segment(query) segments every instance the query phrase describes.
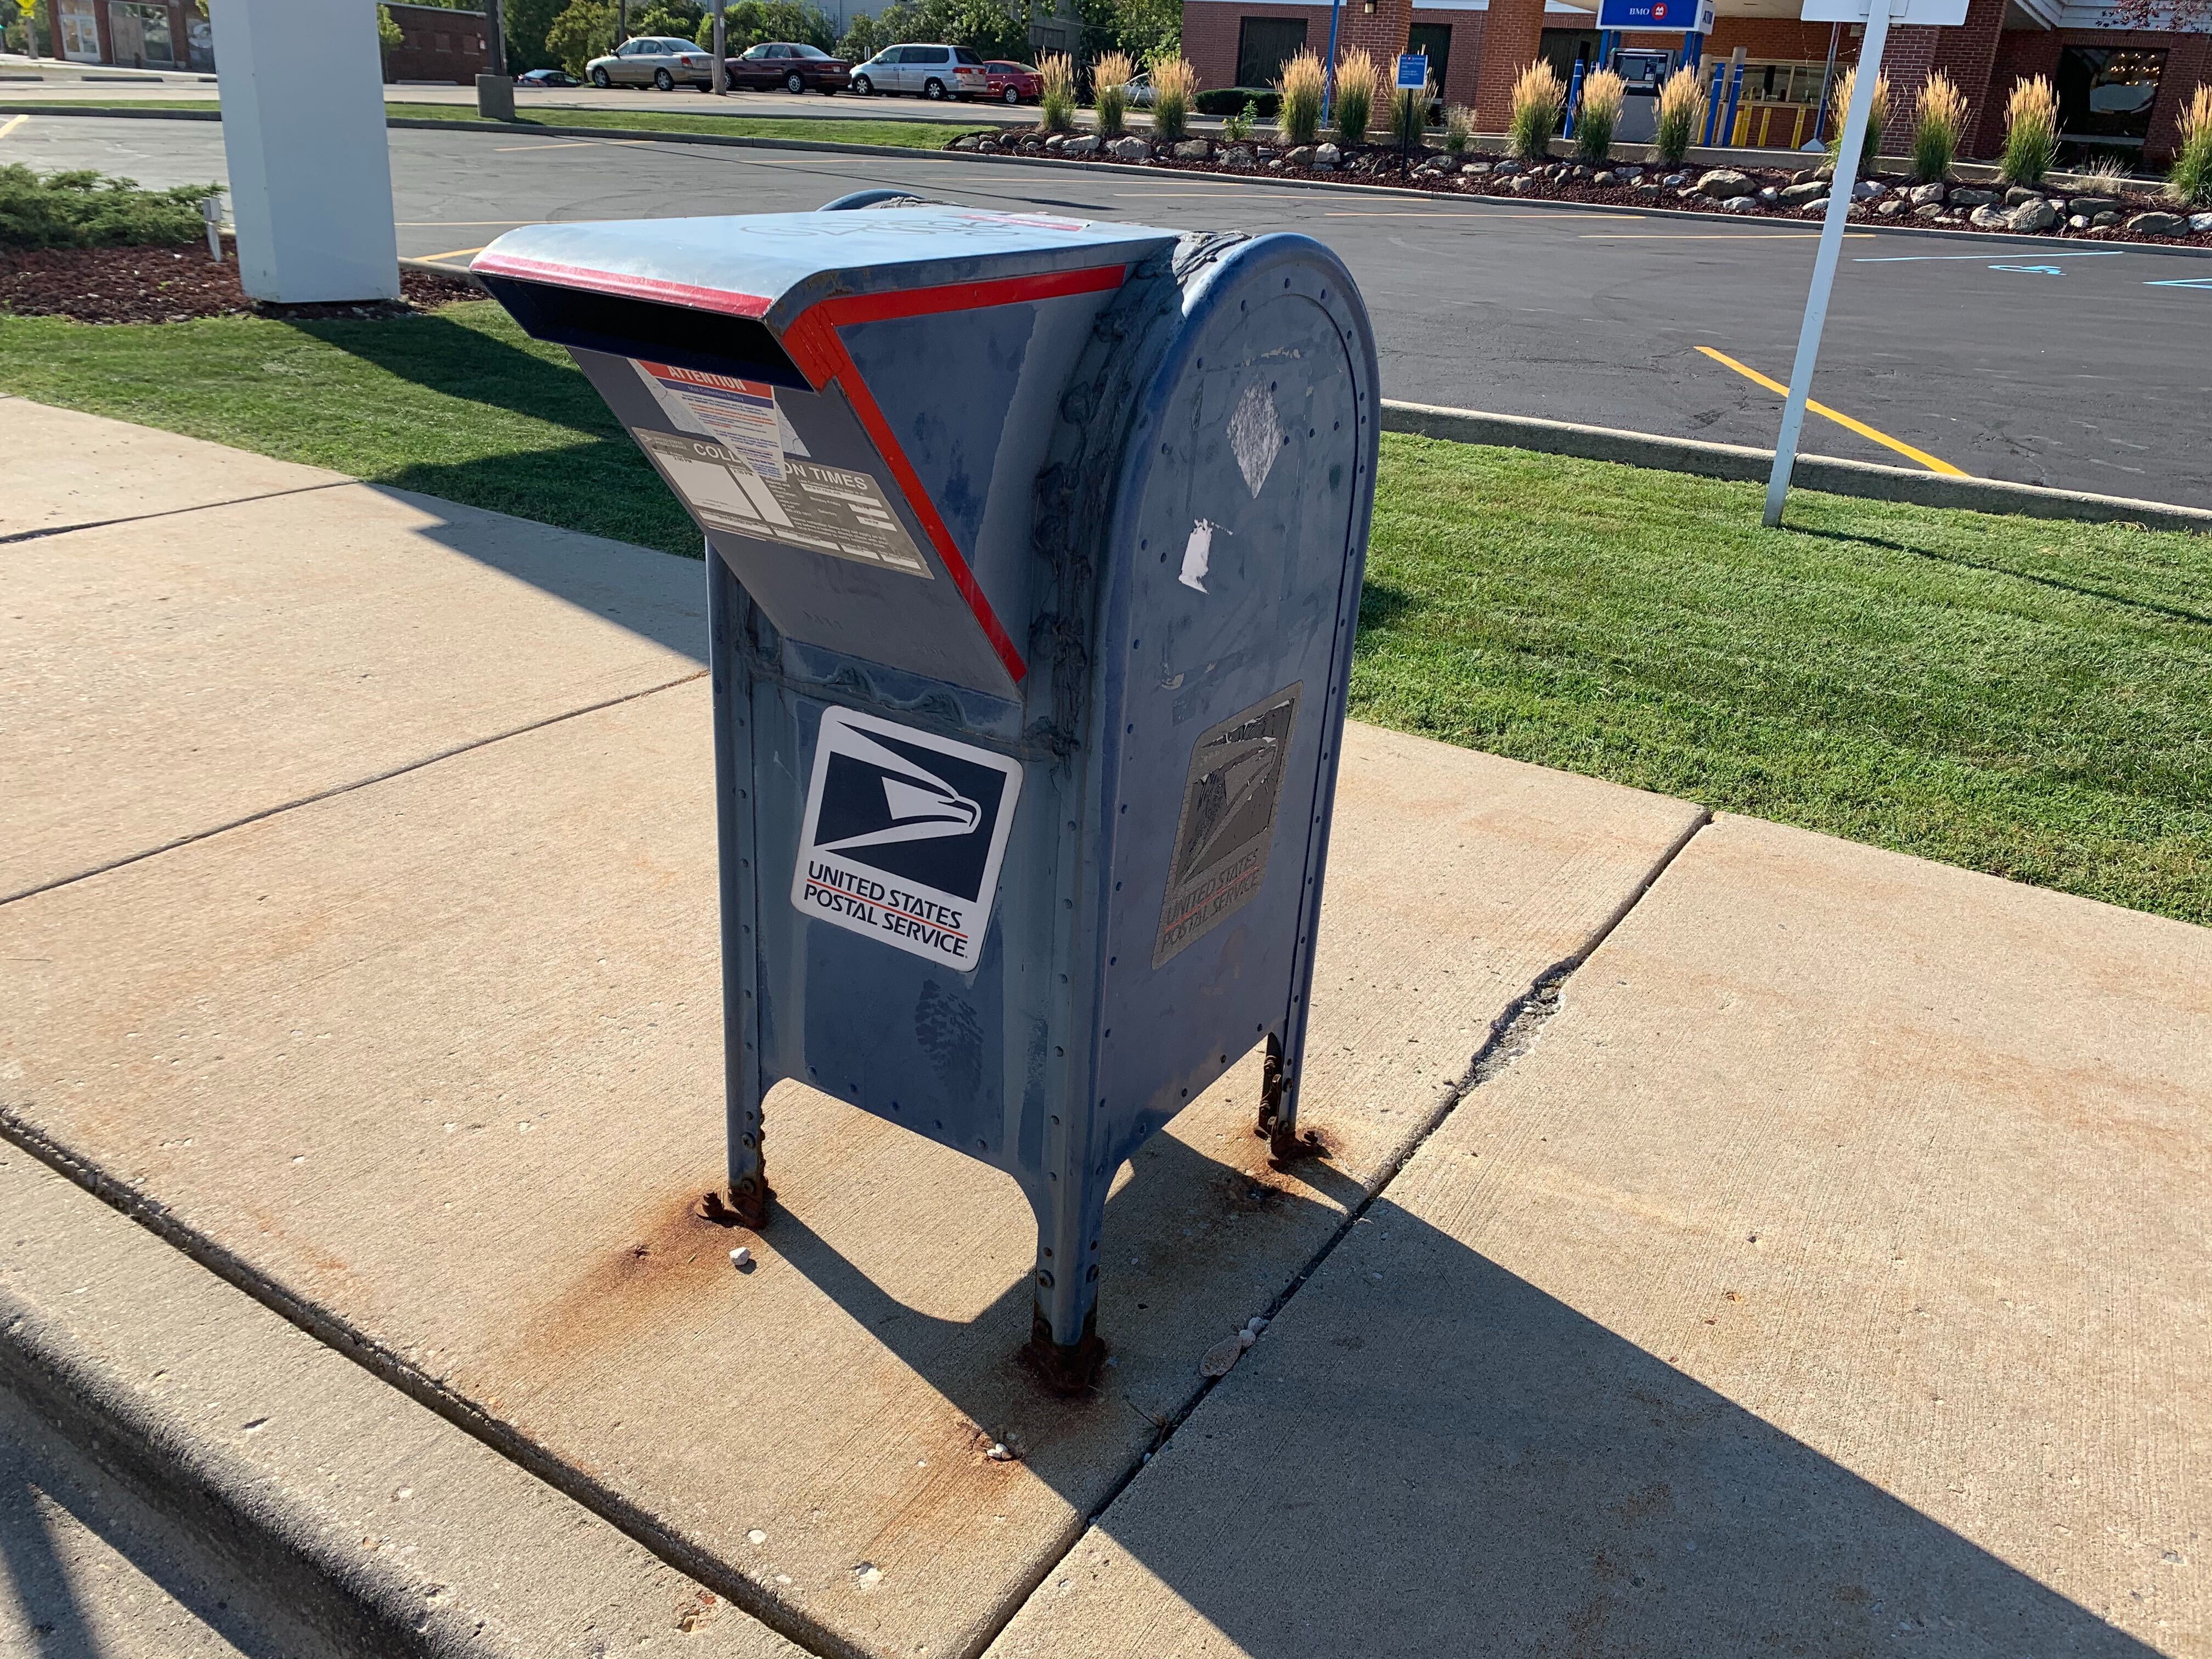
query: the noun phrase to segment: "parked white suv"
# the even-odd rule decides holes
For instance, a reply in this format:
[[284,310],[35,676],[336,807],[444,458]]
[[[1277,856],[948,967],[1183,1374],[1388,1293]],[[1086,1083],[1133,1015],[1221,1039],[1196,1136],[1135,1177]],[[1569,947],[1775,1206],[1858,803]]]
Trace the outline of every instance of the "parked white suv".
[[943,44],[904,44],[889,47],[852,71],[851,90],[864,96],[876,92],[918,94],[933,100],[979,98],[988,94],[988,75],[980,54],[969,48]]

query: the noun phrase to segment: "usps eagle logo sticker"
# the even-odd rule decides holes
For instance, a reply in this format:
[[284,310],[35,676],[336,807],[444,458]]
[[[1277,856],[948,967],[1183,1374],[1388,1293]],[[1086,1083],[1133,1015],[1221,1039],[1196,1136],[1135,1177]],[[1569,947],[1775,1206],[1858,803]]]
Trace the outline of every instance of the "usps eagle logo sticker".
[[964,973],[977,967],[1020,782],[1020,763],[993,752],[850,710],[831,708],[821,719],[791,900],[802,913]]

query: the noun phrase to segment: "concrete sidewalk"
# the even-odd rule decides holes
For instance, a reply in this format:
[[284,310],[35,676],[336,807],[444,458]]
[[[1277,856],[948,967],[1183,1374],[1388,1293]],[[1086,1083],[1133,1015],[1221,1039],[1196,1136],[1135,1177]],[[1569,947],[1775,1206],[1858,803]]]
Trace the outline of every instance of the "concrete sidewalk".
[[[1573,1644],[1712,1653],[1783,1634],[1813,1652],[1856,1651],[1907,1616],[1944,1620],[1991,1650],[2207,1652],[2197,1533],[2207,1533],[2203,1241],[2174,1227],[2209,1164],[2205,933],[1749,822],[1646,794],[1363,727],[1348,735],[1306,1087],[1333,1157],[1285,1175],[1258,1157],[1250,1059],[1125,1170],[1110,1207],[1105,1385],[1076,1407],[1042,1396],[1011,1358],[1026,1332],[1031,1219],[1011,1182],[860,1112],[789,1085],[769,1103],[781,1214],[744,1275],[696,1204],[721,1163],[714,842],[698,564],[7,400],[0,434],[13,453],[132,453],[128,492],[89,465],[7,526],[17,604],[1,620],[0,756],[33,786],[1,801],[0,1128],[192,1256],[210,1308],[241,1288],[598,1518],[812,1651],[879,1656],[1018,1653],[1546,1650]],[[1283,1306],[1277,1327],[1210,1398],[1197,1359],[1253,1314]],[[1704,1552],[1696,1574],[1643,1562],[1666,1528]],[[723,1643],[769,1653],[778,1638],[724,1612]],[[1802,1547],[1774,1541],[1809,1508],[1838,1517]],[[1800,1579],[1835,1612],[1784,1615]],[[1998,1267],[2017,1316],[1985,1306]]]

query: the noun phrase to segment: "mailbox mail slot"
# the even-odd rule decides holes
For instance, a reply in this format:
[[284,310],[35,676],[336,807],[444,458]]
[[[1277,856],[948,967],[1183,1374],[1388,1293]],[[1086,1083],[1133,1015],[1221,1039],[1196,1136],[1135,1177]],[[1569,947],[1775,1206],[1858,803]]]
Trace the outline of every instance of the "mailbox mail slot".
[[1340,263],[1305,237],[1198,234],[921,204],[840,212],[529,227],[500,238],[474,268],[529,333],[566,345],[699,525],[707,543],[720,819],[730,1201],[750,1225],[769,1223],[762,1100],[776,1080],[798,1080],[1013,1174],[1039,1217],[1033,1352],[1057,1386],[1085,1385],[1102,1353],[1095,1328],[1103,1206],[1112,1175],[1144,1140],[1255,1045],[1267,1054],[1259,1127],[1280,1158],[1300,1155],[1297,1082],[1377,445],[1375,352],[1364,307]]

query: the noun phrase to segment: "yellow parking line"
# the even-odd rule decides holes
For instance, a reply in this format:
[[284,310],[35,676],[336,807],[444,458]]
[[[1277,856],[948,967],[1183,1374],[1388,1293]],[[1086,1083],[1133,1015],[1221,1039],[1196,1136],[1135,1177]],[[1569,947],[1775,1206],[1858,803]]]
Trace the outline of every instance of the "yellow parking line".
[[427,262],[434,262],[466,258],[483,251],[483,246],[424,256],[412,256]]
[[[1806,406],[1808,410],[1877,444],[1901,454],[1937,473],[1958,477],[1970,476],[1957,467],[1808,398]],[[1786,399],[1790,387],[1764,375],[1711,347],[1700,345],[1698,351]]]
[[21,125],[29,118],[27,115],[20,114],[0,125],[0,137],[4,137]]

